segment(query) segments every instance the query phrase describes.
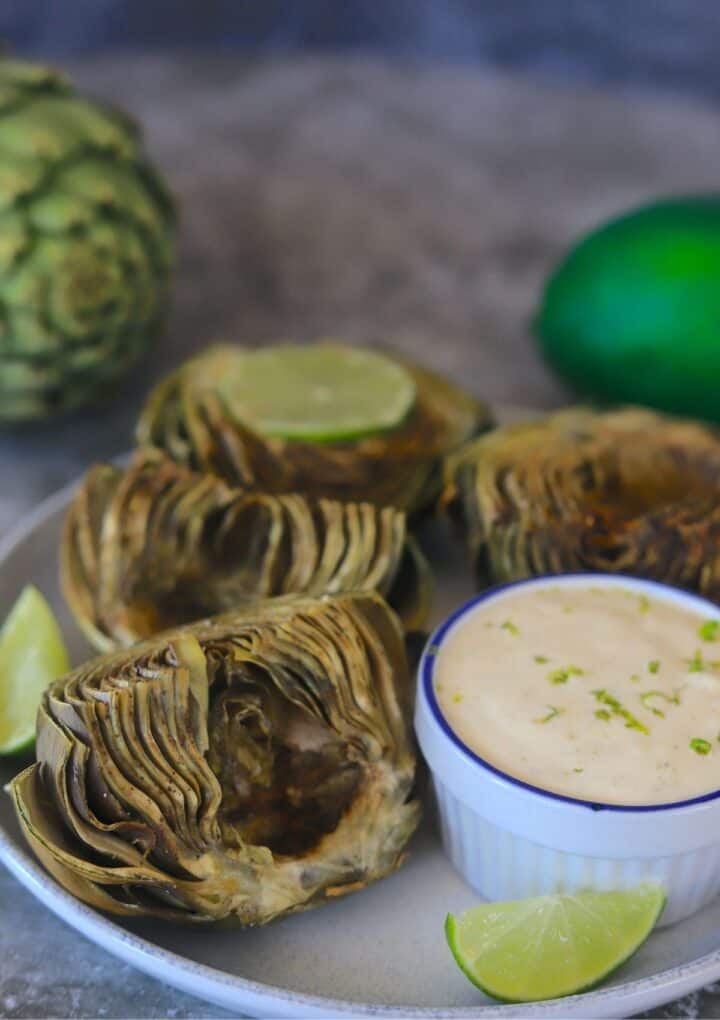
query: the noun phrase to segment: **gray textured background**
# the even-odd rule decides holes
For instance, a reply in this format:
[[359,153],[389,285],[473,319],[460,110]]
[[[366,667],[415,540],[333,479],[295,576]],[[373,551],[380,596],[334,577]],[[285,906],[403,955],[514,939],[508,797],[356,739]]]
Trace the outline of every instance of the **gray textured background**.
[[[551,86],[535,77],[460,66],[427,68],[356,58],[299,59],[247,64],[239,57],[164,55],[78,58],[72,68],[89,89],[127,105],[145,120],[152,150],[172,181],[183,208],[183,229],[174,314],[164,340],[112,403],[55,425],[0,435],[0,530],[4,531],[40,498],[82,471],[94,458],[111,456],[129,446],[132,420],[151,381],[193,348],[218,337],[241,340],[328,335],[383,340],[428,362],[489,399],[552,407],[566,396],[536,356],[528,328],[541,281],[568,242],[582,230],[636,201],[671,191],[712,188],[717,184],[720,150],[717,108],[700,102],[622,89]],[[0,1013],[4,1016],[221,1016],[221,1011],[200,1004],[122,967],[61,924],[0,871]],[[720,1017],[720,997],[708,992],[653,1015]]]
[[372,51],[386,56],[490,64],[554,77],[562,80],[636,84],[698,95],[720,96],[720,63],[717,58],[717,41],[720,30],[720,5],[714,0],[484,0],[262,0],[261,4],[252,0],[4,0],[0,6],[0,38],[26,52],[65,54],[116,48],[213,47],[261,55],[293,55],[310,50]]

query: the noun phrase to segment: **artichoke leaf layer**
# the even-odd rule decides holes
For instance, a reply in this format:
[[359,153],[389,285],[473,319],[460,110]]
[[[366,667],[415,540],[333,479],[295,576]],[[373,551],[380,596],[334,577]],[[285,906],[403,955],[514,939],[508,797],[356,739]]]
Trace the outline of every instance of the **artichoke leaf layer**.
[[396,508],[286,494],[278,495],[230,488],[217,477],[189,472],[156,451],[140,451],[126,470],[98,464],[87,475],[76,494],[67,517],[61,551],[61,574],[64,593],[81,627],[99,651],[125,646],[165,629],[222,612],[257,598],[296,593],[315,595],[356,590],[375,590],[388,599],[409,632],[424,625],[430,601],[430,570],[414,539],[407,532],[405,514]]
[[577,406],[527,423],[501,428],[469,444],[447,459],[441,506],[465,538],[481,584],[563,572],[594,571],[624,573],[671,583],[720,601],[720,433],[711,427],[633,407],[602,411]]
[[303,492],[336,499],[369,501],[413,511],[424,508],[438,496],[440,482],[439,467],[441,457],[491,425],[487,407],[443,377],[386,351],[382,353],[400,364],[412,377],[416,391],[415,405],[406,420],[395,429],[353,441],[316,443],[265,437],[252,430],[232,413],[221,395],[220,381],[230,378],[247,348],[226,345],[212,347],[186,362],[154,389],[145,405],[137,427],[138,445],[158,447],[174,460],[194,470],[215,474],[234,484],[270,492]]
[[289,597],[258,602],[254,606],[155,637],[130,649],[95,659],[54,683],[45,694],[38,715],[37,762],[14,779],[10,787],[23,833],[40,860],[64,887],[94,907],[128,915],[147,914],[182,921],[220,921],[254,925],[358,889],[394,870],[403,860],[403,848],[417,825],[420,807],[413,795],[415,764],[409,728],[410,680],[398,620],[377,594],[359,593],[316,599]]

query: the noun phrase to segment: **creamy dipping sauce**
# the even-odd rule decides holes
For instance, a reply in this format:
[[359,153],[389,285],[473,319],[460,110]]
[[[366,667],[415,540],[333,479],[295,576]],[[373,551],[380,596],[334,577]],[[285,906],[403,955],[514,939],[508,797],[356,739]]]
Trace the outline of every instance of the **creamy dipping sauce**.
[[472,611],[448,632],[436,653],[434,675],[436,699],[450,727],[469,748],[493,766],[532,785],[572,797],[604,803],[625,805],[654,804],[685,800],[720,789],[720,624],[686,607],[617,586],[555,586],[512,589]]

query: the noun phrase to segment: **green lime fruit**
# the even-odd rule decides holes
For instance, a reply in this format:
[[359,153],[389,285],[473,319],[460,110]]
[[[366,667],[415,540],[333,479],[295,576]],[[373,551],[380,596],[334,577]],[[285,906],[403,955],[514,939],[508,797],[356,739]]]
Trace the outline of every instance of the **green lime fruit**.
[[646,883],[627,891],[596,892],[584,891],[574,895],[548,895],[522,900],[482,904],[457,917],[449,914],[445,927],[448,944],[459,966],[471,981],[489,995],[504,1001],[527,1002],[575,994],[594,986],[624,962],[645,942],[664,908],[666,896],[662,886]]
[[699,196],[662,201],[639,208],[598,228],[573,248],[548,280],[535,326],[548,363],[579,392],[603,401],[641,403],[667,411],[720,421],[720,404],[717,382],[720,377],[720,196]]
[[218,388],[228,407],[241,421],[261,434],[269,437],[316,442],[332,442],[351,440],[396,428],[407,417],[415,401],[415,384],[411,375],[401,365],[377,352],[332,344],[322,344],[308,347],[283,345],[247,352],[241,356],[233,373],[219,381]]
[[42,693],[52,681],[69,670],[69,657],[57,622],[49,605],[37,588],[29,584],[23,591],[10,612],[0,632],[0,755],[6,755],[26,750],[32,746],[35,738],[35,720]]

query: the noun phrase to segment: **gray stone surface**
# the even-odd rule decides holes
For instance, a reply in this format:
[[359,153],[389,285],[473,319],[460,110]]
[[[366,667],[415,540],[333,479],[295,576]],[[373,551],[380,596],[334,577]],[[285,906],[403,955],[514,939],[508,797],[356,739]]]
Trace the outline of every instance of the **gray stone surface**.
[[[232,59],[165,56],[80,62],[73,70],[90,89],[131,107],[144,121],[157,159],[165,168],[183,207],[183,229],[175,308],[166,337],[112,403],[54,425],[0,434],[0,531],[4,531],[38,500],[82,471],[95,458],[111,456],[128,447],[139,404],[152,381],[189,352],[216,338],[256,341],[338,335],[357,340],[382,340],[439,368],[491,400],[551,407],[567,397],[537,358],[528,328],[543,277],[572,238],[605,216],[658,193],[716,188],[720,149],[716,110],[635,93],[552,90],[533,81],[466,69],[426,69],[338,59],[248,65]],[[210,1017],[223,1014],[122,967],[59,922],[0,871],[0,1016]],[[720,996],[707,992],[654,1015],[720,1017]]]

